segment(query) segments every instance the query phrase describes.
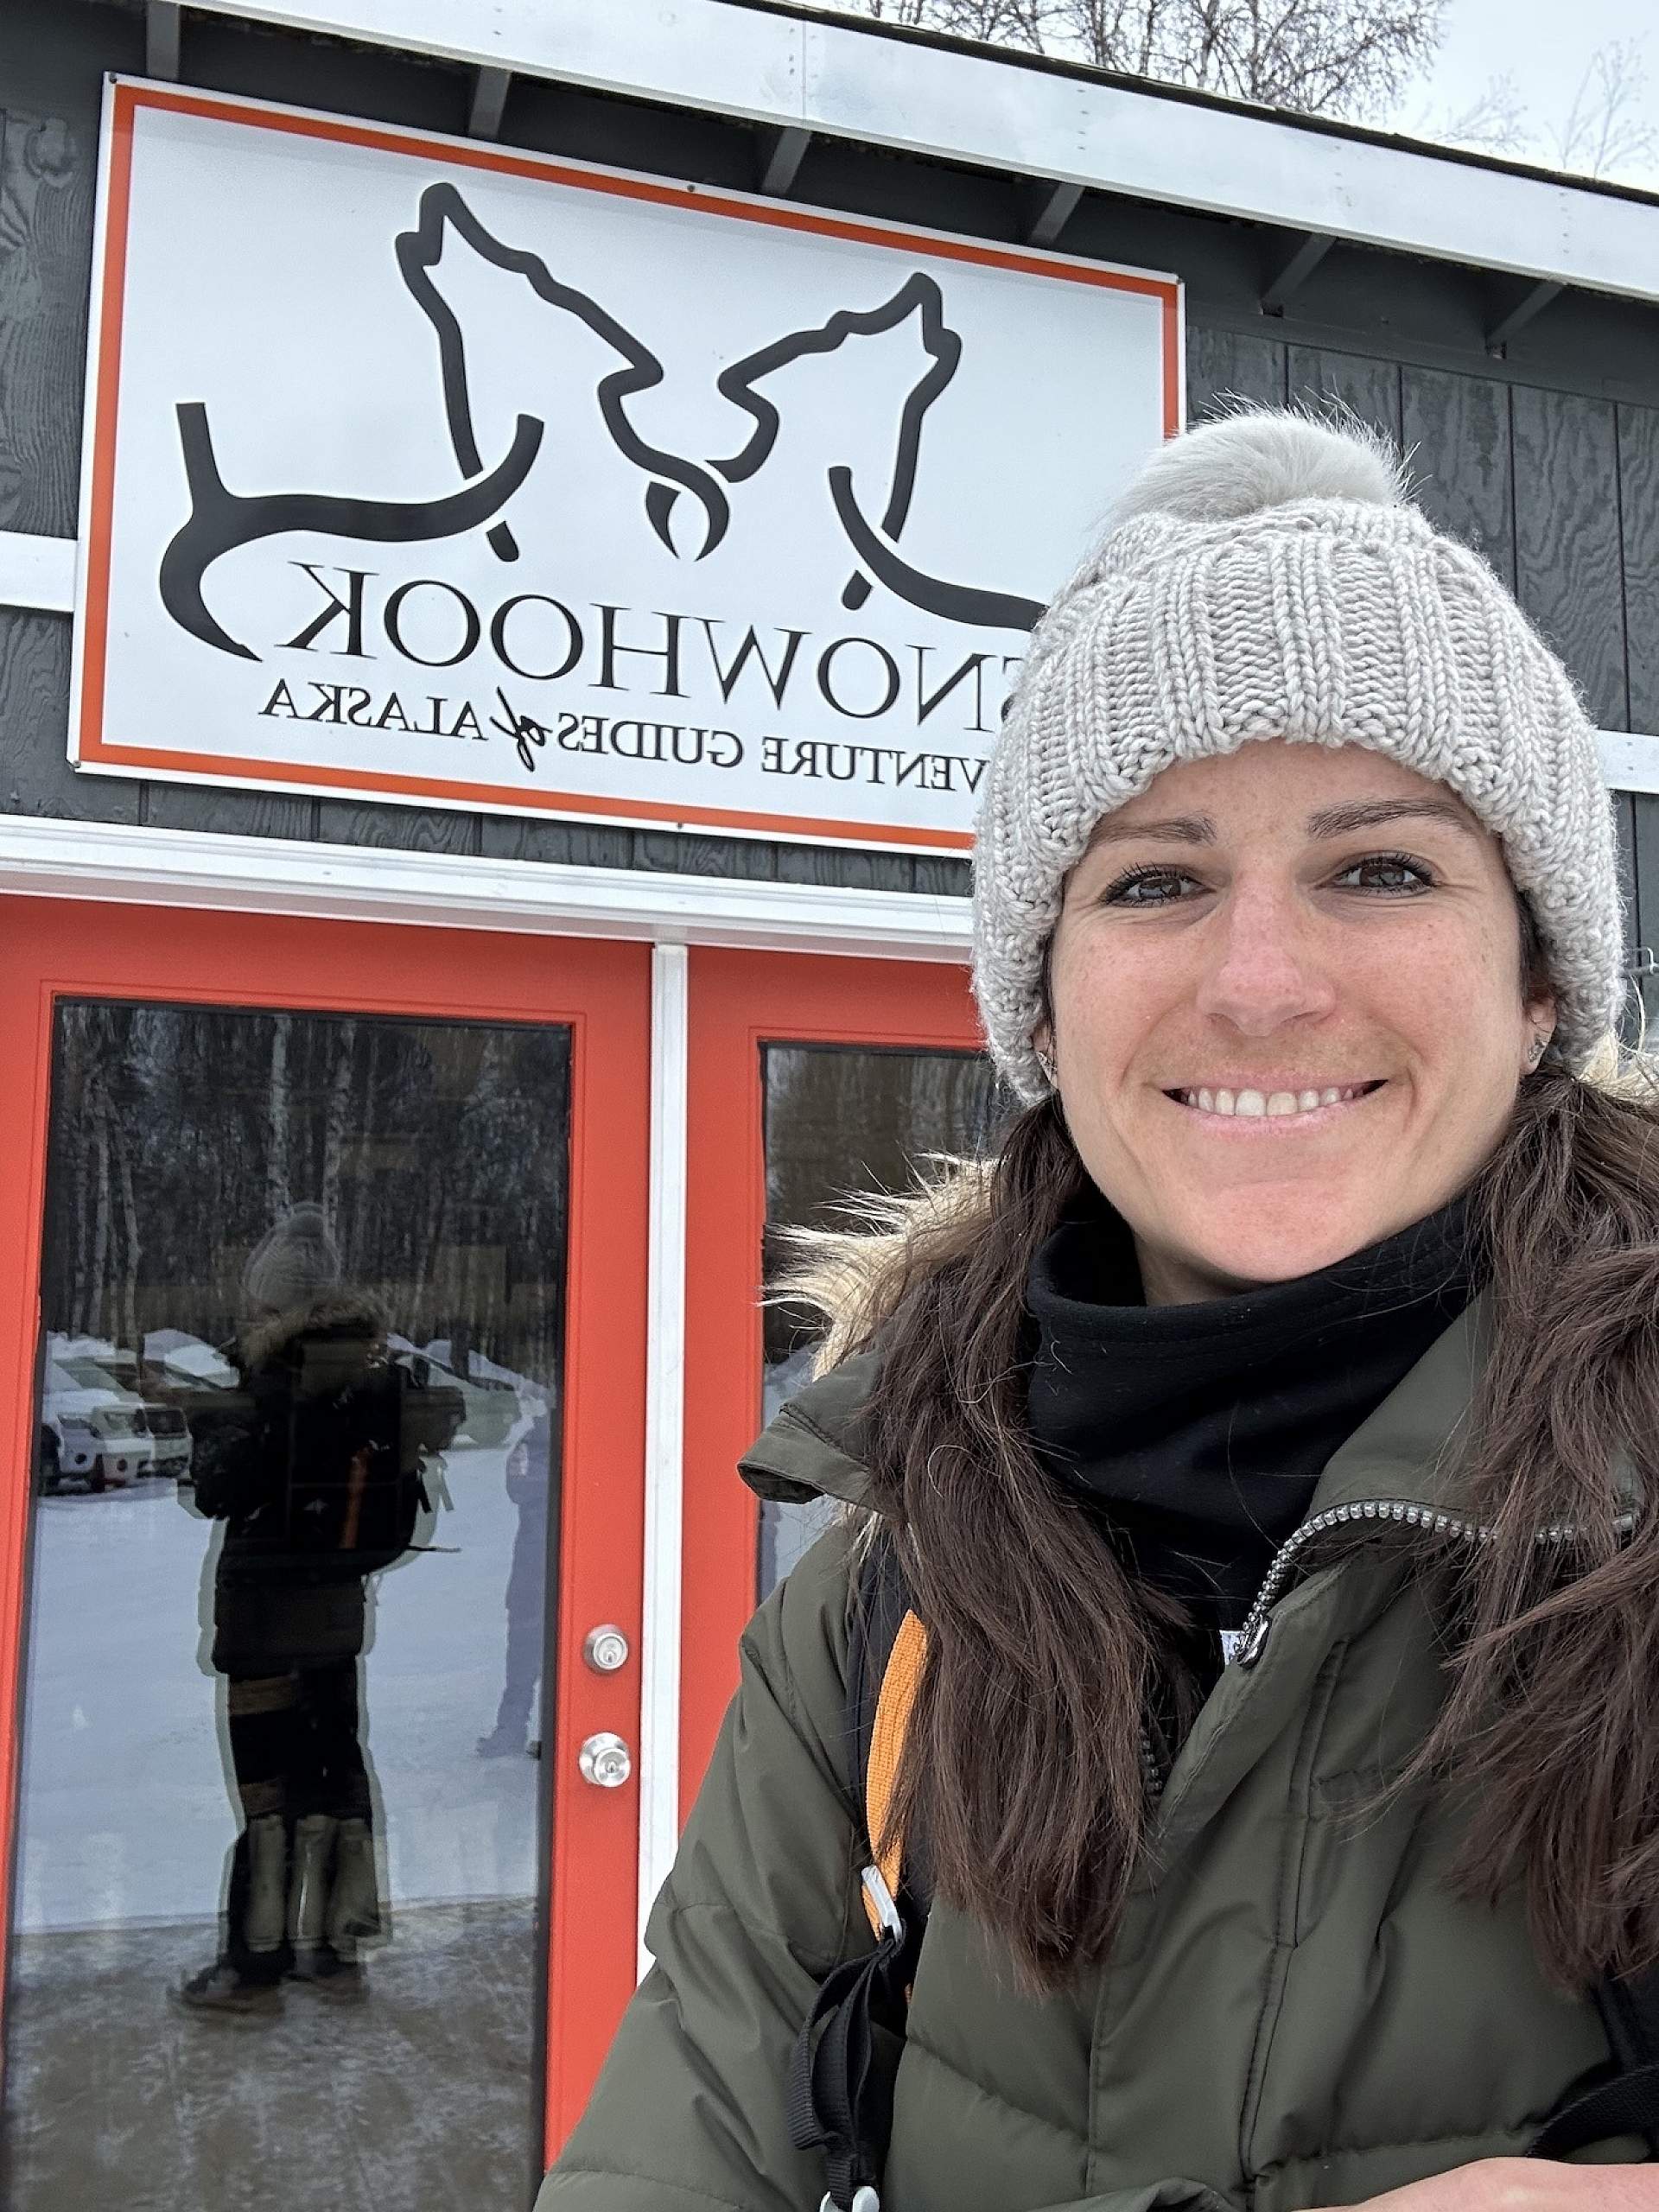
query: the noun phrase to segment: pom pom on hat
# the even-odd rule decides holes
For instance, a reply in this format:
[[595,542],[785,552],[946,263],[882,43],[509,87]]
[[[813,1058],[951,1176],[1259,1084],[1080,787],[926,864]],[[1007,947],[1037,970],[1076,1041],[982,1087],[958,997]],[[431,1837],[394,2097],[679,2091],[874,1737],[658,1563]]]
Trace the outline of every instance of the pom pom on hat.
[[1334,499],[1385,506],[1405,505],[1408,496],[1404,464],[1382,436],[1357,420],[1344,420],[1340,426],[1293,410],[1237,413],[1205,424],[1166,442],[1155,453],[1111,512],[1109,527],[1148,513],[1163,513],[1190,523],[1230,520],[1290,503],[1315,499]]

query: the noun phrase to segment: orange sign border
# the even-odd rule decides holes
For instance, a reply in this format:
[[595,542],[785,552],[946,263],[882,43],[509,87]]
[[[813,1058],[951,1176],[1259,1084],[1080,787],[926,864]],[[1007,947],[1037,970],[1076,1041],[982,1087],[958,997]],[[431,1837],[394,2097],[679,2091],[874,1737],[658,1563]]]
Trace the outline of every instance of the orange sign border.
[[111,82],[106,115],[109,140],[101,264],[93,279],[99,313],[90,420],[91,461],[85,575],[78,611],[78,709],[70,730],[76,766],[175,781],[244,787],[268,785],[322,796],[338,791],[469,811],[556,817],[629,826],[668,826],[899,851],[967,852],[971,832],[760,813],[539,789],[512,796],[493,785],[279,760],[239,760],[232,771],[216,755],[110,741],[104,734],[114,468],[135,116],[143,107],[404,154],[744,221],[1149,296],[1161,302],[1164,435],[1182,427],[1181,281],[871,220],[855,219],[539,155],[248,100],[116,79]]

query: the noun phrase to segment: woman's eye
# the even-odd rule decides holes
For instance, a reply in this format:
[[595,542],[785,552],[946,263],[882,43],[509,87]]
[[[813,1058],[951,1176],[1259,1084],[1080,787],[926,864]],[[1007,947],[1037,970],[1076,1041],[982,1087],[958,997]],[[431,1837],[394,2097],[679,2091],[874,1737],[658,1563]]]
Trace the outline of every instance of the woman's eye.
[[1166,868],[1148,868],[1129,872],[1116,880],[1103,896],[1103,903],[1133,906],[1154,906],[1171,902],[1160,897],[1137,895],[1144,891],[1155,892],[1160,888],[1193,881],[1191,877]]
[[[1334,880],[1340,884],[1345,878],[1364,872],[1373,878],[1373,887],[1395,895],[1432,887],[1434,879],[1423,864],[1402,855],[1374,855],[1349,864]],[[1395,878],[1391,883],[1376,880],[1381,874]]]

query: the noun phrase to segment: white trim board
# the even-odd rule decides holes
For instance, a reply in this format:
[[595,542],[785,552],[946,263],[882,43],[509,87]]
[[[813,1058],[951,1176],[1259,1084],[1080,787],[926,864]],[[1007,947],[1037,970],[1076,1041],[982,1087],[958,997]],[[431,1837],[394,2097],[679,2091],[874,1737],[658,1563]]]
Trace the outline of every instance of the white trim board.
[[603,90],[607,92],[929,154],[942,159],[1280,226],[1638,299],[1659,299],[1659,197],[1611,193],[1498,164],[1456,158],[1406,139],[1381,143],[1322,131],[1268,112],[1144,92],[1080,72],[1028,67],[997,56],[888,36],[861,25],[742,8],[723,0],[193,0],[194,9]]
[[595,936],[671,945],[706,944],[965,963],[972,933],[967,899],[476,857],[0,814],[0,893],[539,934]]
[[658,945],[652,954],[648,1305],[644,1563],[640,1649],[639,1796],[638,1923],[639,1977],[650,1969],[645,1932],[651,1908],[671,1866],[678,1843],[686,1281],[686,1198],[688,1179],[689,955],[683,945]]
[[1604,773],[1609,786],[1616,791],[1638,794],[1659,793],[1659,735],[1599,731],[1598,740]]
[[73,613],[76,602],[77,539],[0,531],[0,607],[62,613]]

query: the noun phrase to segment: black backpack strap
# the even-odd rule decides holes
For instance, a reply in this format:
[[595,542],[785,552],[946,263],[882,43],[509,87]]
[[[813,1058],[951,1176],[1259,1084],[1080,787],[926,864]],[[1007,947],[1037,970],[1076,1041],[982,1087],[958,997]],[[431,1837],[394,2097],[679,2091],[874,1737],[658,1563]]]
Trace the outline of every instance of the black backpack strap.
[[1605,1977],[1592,1993],[1611,2044],[1611,2060],[1575,2085],[1546,2123],[1530,2148],[1530,2156],[1559,2159],[1589,2145],[1620,2136],[1640,2136],[1659,2158],[1659,1967],[1631,1978]]
[[[907,1876],[893,1886],[874,1863],[864,1868],[865,1907],[878,1933],[875,1949],[837,1966],[823,1983],[792,2054],[787,2118],[796,2147],[822,2152],[829,2186],[818,2212],[880,2212],[880,2190],[891,2128],[893,2081],[906,2024],[909,1995],[925,1923],[925,1910],[911,1894]],[[871,1762],[884,1686],[911,1609],[897,1551],[885,1534],[876,1540],[861,1566],[850,1617],[845,1734],[853,1754],[852,1778],[859,1805],[868,1804]]]
[[891,2131],[893,2081],[906,2025],[909,1991],[922,1935],[921,1923],[902,1920],[895,1914],[874,1952],[839,1965],[825,1980],[798,2040],[791,2068],[786,2116],[796,2147],[822,2152],[828,2187],[818,2212],[880,2212],[880,2190]]

